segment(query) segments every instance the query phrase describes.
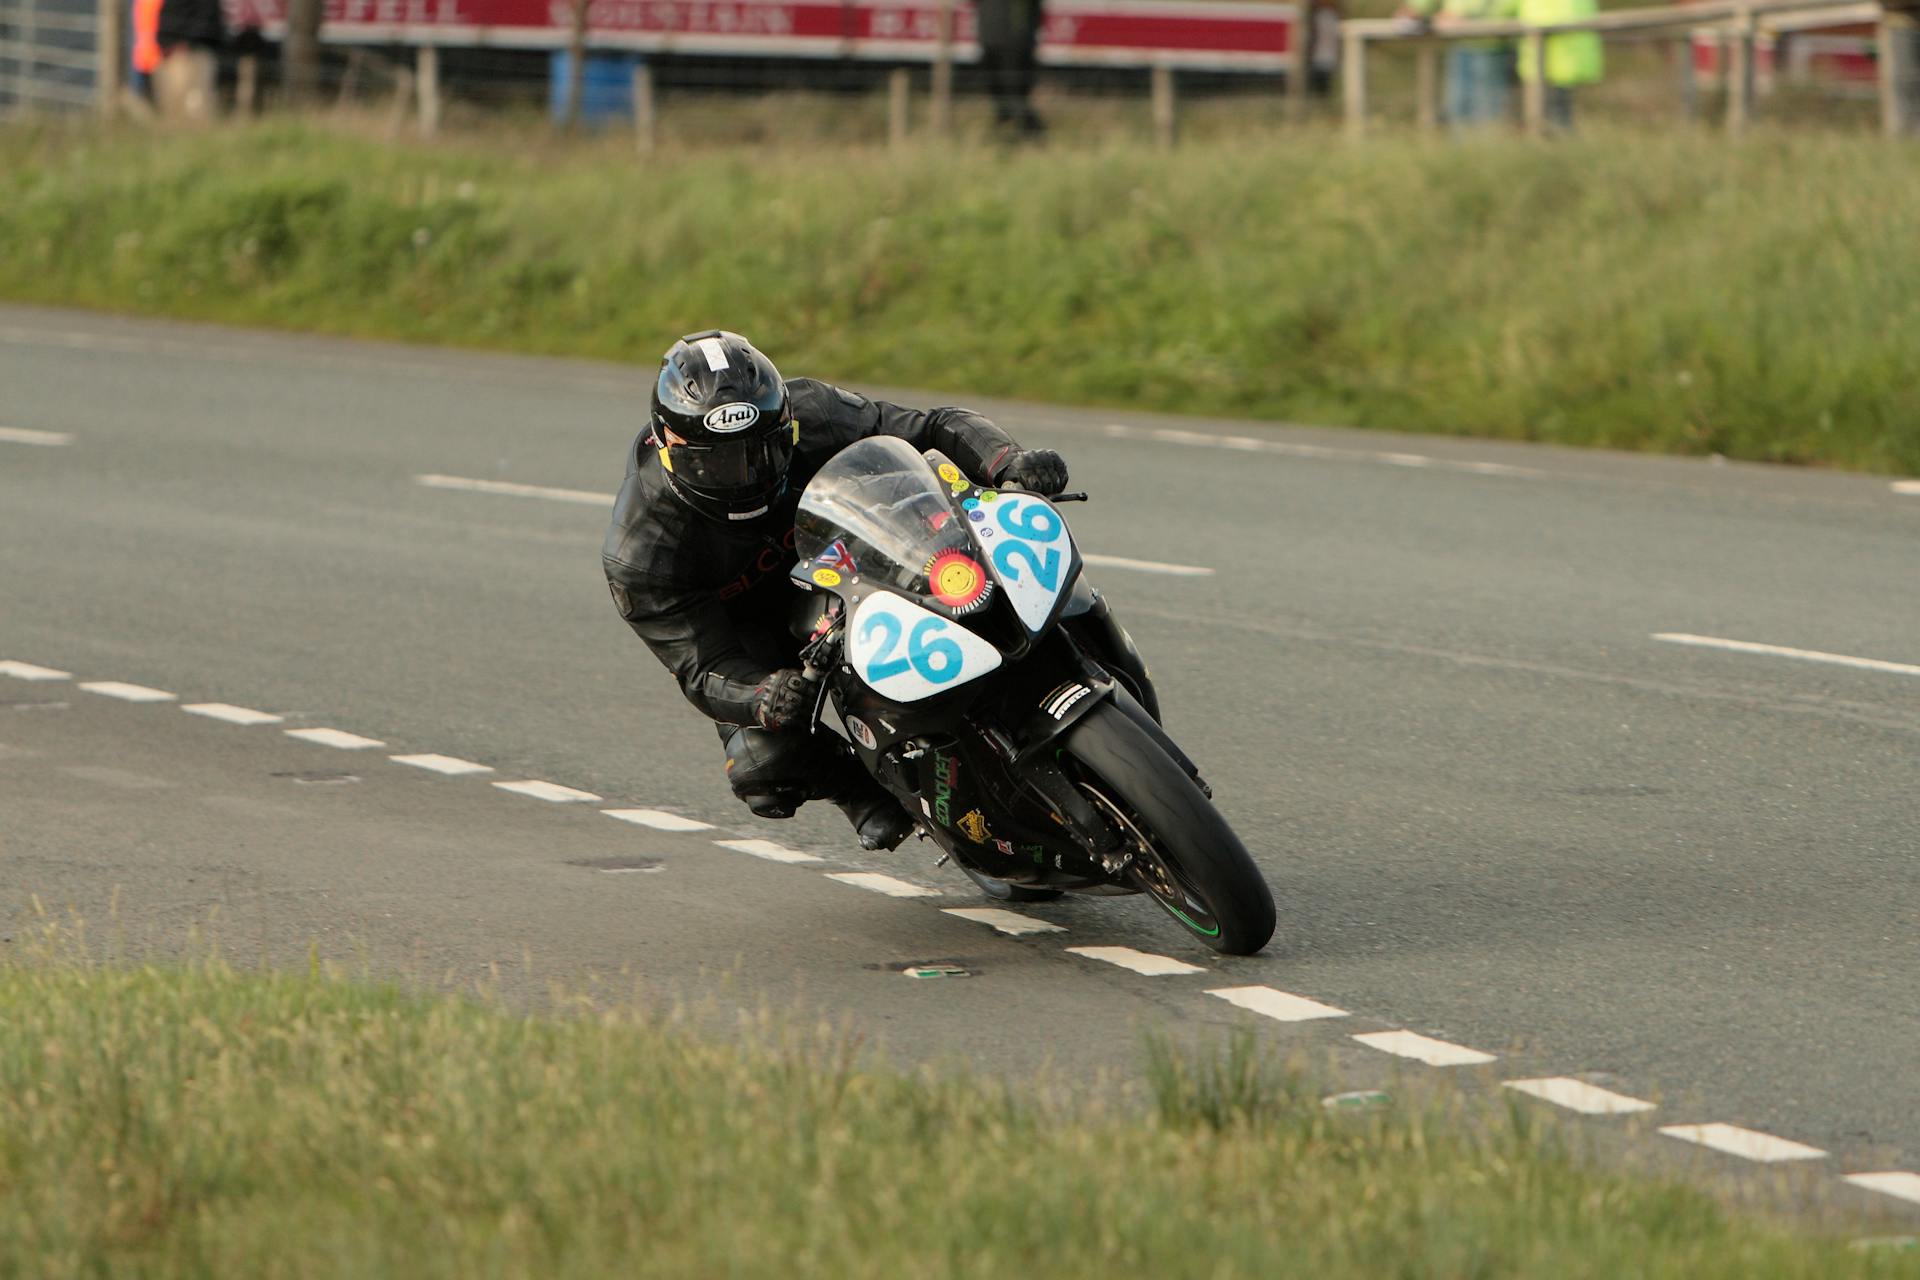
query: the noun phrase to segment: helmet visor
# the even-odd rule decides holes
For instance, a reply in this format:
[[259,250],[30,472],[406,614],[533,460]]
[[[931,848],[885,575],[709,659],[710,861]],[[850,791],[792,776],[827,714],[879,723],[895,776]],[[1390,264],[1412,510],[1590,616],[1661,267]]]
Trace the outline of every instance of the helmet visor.
[[793,451],[792,432],[784,427],[770,436],[712,444],[669,443],[664,450],[667,466],[676,480],[694,490],[717,495],[750,495],[767,493],[778,487],[787,472]]

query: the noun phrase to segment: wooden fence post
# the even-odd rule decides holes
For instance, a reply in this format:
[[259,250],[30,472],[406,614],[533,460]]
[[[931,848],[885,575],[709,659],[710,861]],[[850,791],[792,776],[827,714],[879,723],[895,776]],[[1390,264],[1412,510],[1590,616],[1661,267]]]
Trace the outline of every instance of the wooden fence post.
[[235,102],[236,113],[244,117],[251,117],[258,114],[258,55],[244,54],[237,59]]
[[1732,46],[1724,67],[1727,90],[1726,128],[1730,134],[1738,136],[1746,131],[1751,118],[1754,83],[1755,37],[1756,23],[1752,10],[1743,7],[1732,21]]
[[1536,31],[1524,35],[1522,42],[1521,55],[1530,74],[1524,79],[1522,103],[1524,130],[1530,136],[1543,136],[1546,131],[1546,99],[1547,93],[1546,36]]
[[1909,31],[1896,28],[1890,14],[1883,7],[1877,29],[1878,83],[1883,133],[1888,137],[1897,138],[1907,133],[1916,123],[1908,117],[1908,93],[1904,82],[1909,77],[1920,75],[1920,67],[1910,66],[1904,47]]
[[1311,75],[1311,53],[1314,40],[1315,11],[1312,0],[1296,0],[1294,17],[1289,28],[1288,69],[1286,75],[1287,117],[1296,123],[1305,119],[1309,102],[1308,92]]
[[1417,126],[1421,132],[1434,132],[1438,125],[1439,65],[1440,41],[1421,41],[1416,46],[1415,82]]
[[935,137],[944,137],[951,131],[952,119],[954,20],[954,0],[942,0],[939,12],[937,50],[932,69],[930,88],[930,128]]
[[116,113],[124,80],[125,54],[123,49],[126,8],[122,0],[98,0],[95,69],[95,109],[102,118],[110,118]]
[[1342,60],[1340,72],[1342,82],[1344,125],[1347,138],[1357,140],[1365,136],[1367,125],[1367,95],[1366,38],[1356,32],[1342,31]]
[[657,121],[654,82],[651,65],[643,59],[634,66],[632,95],[637,148],[642,154],[652,152],[657,144]]
[[423,45],[418,48],[416,56],[416,83],[419,126],[422,137],[431,138],[436,136],[440,125],[441,111],[438,48],[434,45]]
[[1696,72],[1694,35],[1692,31],[1683,29],[1681,38],[1674,46],[1675,73],[1678,82],[1683,114],[1689,122],[1696,121],[1700,115],[1698,78]]
[[1171,149],[1175,145],[1177,124],[1174,71],[1170,65],[1157,62],[1150,70],[1151,111],[1157,145],[1163,149]]
[[893,148],[903,147],[908,139],[910,127],[909,111],[911,78],[909,70],[903,66],[892,70],[889,75],[888,143]]

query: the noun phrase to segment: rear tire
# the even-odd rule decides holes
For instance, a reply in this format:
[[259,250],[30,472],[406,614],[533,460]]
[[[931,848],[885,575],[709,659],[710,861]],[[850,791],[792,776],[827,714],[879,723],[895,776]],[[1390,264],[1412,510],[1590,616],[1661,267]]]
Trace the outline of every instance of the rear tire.
[[1062,890],[1026,886],[995,879],[964,866],[960,866],[963,873],[976,884],[985,895],[996,900],[1006,902],[1038,902],[1055,900],[1062,896]]
[[1148,847],[1136,850],[1131,878],[1193,936],[1217,952],[1252,955],[1268,943],[1275,927],[1275,909],[1269,888],[1241,841],[1189,775],[1118,707],[1108,702],[1086,715],[1067,735],[1064,746],[1086,773],[1083,783],[1099,808],[1111,808],[1109,819]]

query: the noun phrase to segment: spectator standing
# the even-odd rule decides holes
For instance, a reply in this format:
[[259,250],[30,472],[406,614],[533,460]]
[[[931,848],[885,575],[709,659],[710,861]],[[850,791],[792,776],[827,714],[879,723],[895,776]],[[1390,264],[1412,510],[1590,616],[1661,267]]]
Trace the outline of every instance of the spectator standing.
[[[1604,56],[1600,36],[1594,32],[1571,32],[1546,37],[1544,50],[1546,121],[1551,128],[1564,132],[1573,128],[1573,92],[1577,86],[1599,82],[1604,72]],[[1518,19],[1530,26],[1548,26],[1591,18],[1599,12],[1596,0],[1518,0]],[[1530,81],[1540,72],[1526,56],[1520,58],[1519,74],[1522,81]]]
[[1890,29],[1891,43],[1889,64],[1880,68],[1880,75],[1892,78],[1892,90],[1900,102],[1900,116],[1909,135],[1920,131],[1920,0],[1882,0],[1885,17]]
[[1330,96],[1340,60],[1340,26],[1342,18],[1341,0],[1312,0],[1308,32],[1309,46],[1308,90],[1313,97],[1322,98]]
[[195,122],[210,120],[214,116],[219,53],[225,42],[225,22],[220,0],[162,0],[156,32],[161,58],[153,73],[156,103],[163,118]]
[[[1514,53],[1511,41],[1502,39],[1461,39],[1447,42],[1443,115],[1454,130],[1467,130],[1499,122],[1507,118],[1514,75]],[[1401,12],[1441,28],[1458,22],[1504,20],[1514,18],[1516,0],[1412,0]]]
[[975,12],[981,63],[994,104],[996,125],[1004,134],[1027,139],[1037,139],[1045,133],[1044,123],[1032,106],[1031,97],[1037,74],[1037,45],[1043,17],[1043,0],[979,0]]

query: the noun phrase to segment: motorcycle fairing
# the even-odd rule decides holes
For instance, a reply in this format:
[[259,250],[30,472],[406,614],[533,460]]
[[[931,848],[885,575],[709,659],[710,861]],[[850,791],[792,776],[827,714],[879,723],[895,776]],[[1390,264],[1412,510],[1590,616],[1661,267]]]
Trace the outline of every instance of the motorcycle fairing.
[[867,686],[893,702],[910,703],[944,693],[996,670],[1003,664],[999,650],[964,627],[890,591],[874,591],[855,607],[848,632],[847,655],[855,674]]

